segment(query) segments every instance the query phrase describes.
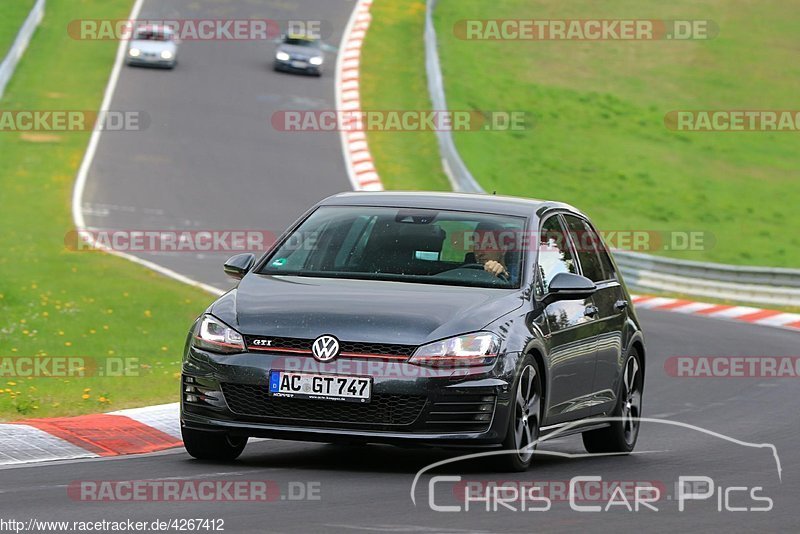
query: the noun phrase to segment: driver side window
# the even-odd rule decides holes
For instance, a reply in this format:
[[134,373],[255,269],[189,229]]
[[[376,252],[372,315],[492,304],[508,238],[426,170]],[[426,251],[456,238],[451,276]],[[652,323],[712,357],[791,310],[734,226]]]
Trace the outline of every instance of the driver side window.
[[548,293],[550,283],[556,275],[563,272],[570,273],[578,273],[569,243],[566,232],[562,225],[558,215],[554,215],[545,220],[539,233],[538,244],[538,257],[537,266],[538,272],[536,288],[538,294],[542,296]]

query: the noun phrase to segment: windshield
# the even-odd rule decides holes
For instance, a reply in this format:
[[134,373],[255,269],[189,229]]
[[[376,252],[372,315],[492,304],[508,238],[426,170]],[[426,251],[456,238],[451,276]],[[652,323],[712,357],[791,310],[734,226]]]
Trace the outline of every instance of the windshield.
[[173,38],[171,35],[165,32],[159,30],[143,29],[136,32],[134,36],[134,40],[161,41],[169,41]]
[[288,37],[284,39],[283,43],[289,45],[309,47],[318,47],[318,43],[312,40],[301,38],[290,38]]
[[438,210],[377,207],[326,206],[315,210],[270,256],[259,273],[270,275],[287,275],[425,283],[497,288],[515,288],[520,286],[522,258],[521,247],[513,246],[514,238],[524,230],[525,219],[511,216]]

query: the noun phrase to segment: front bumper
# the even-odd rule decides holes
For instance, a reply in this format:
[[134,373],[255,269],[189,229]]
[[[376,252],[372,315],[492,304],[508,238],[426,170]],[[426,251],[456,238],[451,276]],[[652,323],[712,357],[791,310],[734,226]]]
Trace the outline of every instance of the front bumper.
[[291,60],[282,60],[274,59],[274,68],[277,70],[291,72],[300,72],[312,74],[321,74],[322,70],[322,65],[316,66],[304,61],[289,59]]
[[174,58],[167,60],[163,59],[158,56],[154,57],[144,56],[133,57],[128,55],[126,58],[126,64],[134,66],[141,66],[167,68],[173,68],[176,64],[176,59]]
[[[341,357],[333,363],[321,364],[306,356],[286,356],[259,352],[224,356],[189,347],[183,366],[181,401],[181,425],[191,429],[228,432],[233,435],[322,442],[348,441],[416,445],[483,447],[499,445],[505,436],[509,419],[510,391],[514,375],[497,370],[515,368],[517,354],[501,355],[494,365],[457,371],[427,368],[396,361],[350,359]],[[268,394],[269,372],[273,369],[373,377],[372,400],[367,404],[273,397]]]

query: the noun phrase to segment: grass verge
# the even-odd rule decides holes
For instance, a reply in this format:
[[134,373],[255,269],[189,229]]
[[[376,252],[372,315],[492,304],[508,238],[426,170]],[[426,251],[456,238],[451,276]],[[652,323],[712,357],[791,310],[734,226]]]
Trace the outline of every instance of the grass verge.
[[0,17],[0,62],[4,59],[17,35],[22,24],[28,15],[36,0],[14,0],[3,3],[2,12],[2,17]]
[[[510,0],[497,5],[478,0],[440,0],[435,15],[448,101],[450,109],[524,111],[533,118],[532,127],[522,131],[470,132],[456,133],[456,143],[468,167],[485,189],[505,194],[566,201],[584,209],[603,230],[689,231],[709,233],[712,245],[701,250],[653,251],[676,258],[737,264],[789,267],[800,266],[800,235],[786,230],[800,226],[800,212],[792,208],[800,201],[800,169],[797,165],[800,140],[796,132],[754,132],[678,133],[663,126],[667,111],[686,109],[796,109],[796,96],[800,90],[800,72],[791,45],[795,29],[780,0],[757,3],[716,1],[700,4],[686,0],[668,3],[622,0],[611,5],[584,0],[563,4],[534,0]],[[549,19],[635,18],[668,19],[712,19],[721,33],[710,41],[675,42],[469,41],[457,38],[452,27],[462,19]],[[428,96],[419,79],[406,73],[421,75],[424,63],[422,2],[376,2],[367,42],[372,56],[361,74],[372,83],[364,95],[364,108],[379,106],[384,94],[417,95],[417,106]],[[410,134],[416,139],[414,150],[389,150],[389,143],[373,153],[387,187],[434,189],[431,173],[419,155],[436,149],[435,138]],[[378,67],[383,53],[393,68]]]
[[[794,22],[786,17],[784,2],[771,0],[756,4],[715,1],[702,4],[685,0],[665,3],[625,0],[609,5],[583,0],[561,5],[543,1],[511,0],[493,6],[479,0],[441,0],[436,13],[449,105],[455,109],[524,110],[534,117],[534,127],[523,132],[496,132],[485,135],[456,134],[456,144],[474,175],[486,188],[516,195],[560,199],[584,208],[600,227],[665,231],[683,229],[712,233],[716,245],[703,250],[663,252],[673,257],[747,265],[800,266],[800,236],[784,229],[800,227],[800,213],[794,207],[800,199],[800,169],[797,165],[800,138],[796,133],[737,132],[691,133],[667,130],[663,117],[671,110],[762,109],[795,109],[800,85],[800,68],[793,60]],[[707,41],[606,42],[533,41],[521,42],[466,41],[456,37],[452,28],[457,20],[467,18],[610,19],[614,18],[711,19],[721,28],[718,37]]]
[[[362,106],[365,110],[396,111],[430,110],[431,106],[426,84],[423,35],[426,3],[422,0],[376,1],[371,8],[372,22],[362,48],[360,82]],[[450,190],[450,184],[442,169],[435,133],[429,131],[397,132],[370,131],[367,135],[370,149],[378,172],[386,189],[407,189]]]
[[[0,189],[2,197],[0,244],[0,273],[0,420],[68,415],[177,401],[179,364],[187,327],[212,298],[203,292],[178,283],[121,259],[99,252],[69,252],[64,245],[65,234],[73,228],[70,207],[72,185],[89,138],[89,132],[0,132]],[[120,19],[128,16],[132,0],[49,0],[45,17],[6,92],[0,107],[6,110],[91,110],[99,107],[118,44],[112,41],[76,41],[67,36],[67,23],[75,18]],[[44,363],[48,357],[85,358],[85,376],[36,377],[16,376],[30,369],[21,358],[35,358]]]

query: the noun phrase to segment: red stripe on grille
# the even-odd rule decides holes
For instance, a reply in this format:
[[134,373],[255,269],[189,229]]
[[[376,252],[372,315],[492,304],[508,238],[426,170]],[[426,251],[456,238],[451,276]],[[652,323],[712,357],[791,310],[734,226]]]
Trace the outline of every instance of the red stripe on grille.
[[303,349],[295,349],[275,347],[252,346],[248,346],[248,350],[260,351],[269,352],[281,352],[312,355],[311,350]]
[[[341,352],[339,356],[349,357],[354,358],[400,360],[407,360],[409,356],[363,353]],[[253,346],[249,345],[248,350],[264,352],[273,352],[288,353],[308,355],[313,355],[311,350],[274,347]]]
[[340,353],[340,357],[341,356],[357,358],[372,358],[389,359],[404,360],[408,359],[408,356],[390,355],[375,354],[363,353],[344,353]]

